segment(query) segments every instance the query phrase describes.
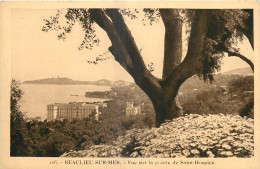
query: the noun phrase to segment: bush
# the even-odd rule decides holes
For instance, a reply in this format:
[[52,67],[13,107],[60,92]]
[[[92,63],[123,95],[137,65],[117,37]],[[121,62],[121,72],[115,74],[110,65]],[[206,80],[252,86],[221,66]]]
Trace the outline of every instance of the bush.
[[254,91],[254,76],[247,76],[243,77],[240,78],[236,79],[235,79],[230,82],[228,86],[229,86],[230,89],[237,92],[237,91],[241,92],[248,91]]
[[23,92],[20,88],[20,83],[17,81],[13,79],[11,83],[11,90],[10,101],[11,109],[10,107],[11,112],[10,117],[10,135],[11,141],[10,146],[10,155],[13,156],[21,156],[26,155],[28,151],[26,135],[27,135],[26,129],[25,116],[20,110],[20,108],[19,103],[22,97],[23,93]]
[[202,114],[231,114],[235,115],[239,114],[243,116],[249,116],[253,119],[253,100],[252,102],[253,97],[254,81],[253,76],[249,76],[245,77],[240,76],[235,78],[230,81],[226,87],[224,86],[219,87],[217,86],[213,86],[208,89],[200,89],[196,92],[190,93],[191,94],[184,97],[180,97],[183,109],[185,114],[193,114],[191,113]]
[[239,112],[239,115],[243,117],[246,116],[250,118],[253,118],[254,120],[254,99],[252,98],[249,102],[242,107]]
[[254,154],[254,123],[253,119],[247,118],[243,118],[238,115],[234,116],[226,115],[204,115],[204,116],[193,114],[177,118],[170,122],[164,123],[160,128],[144,129],[132,129],[127,132],[125,136],[121,136],[111,145],[106,145],[92,146],[86,150],[63,153],[62,157],[108,157],[112,158],[119,157],[167,158],[186,157],[192,158],[197,157],[219,157],[223,158],[230,157],[252,157]]

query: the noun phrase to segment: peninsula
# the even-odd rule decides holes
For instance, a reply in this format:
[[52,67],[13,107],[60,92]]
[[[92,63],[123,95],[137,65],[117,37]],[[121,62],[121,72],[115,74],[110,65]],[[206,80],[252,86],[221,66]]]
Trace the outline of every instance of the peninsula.
[[122,81],[124,80],[119,80],[114,82],[106,79],[102,79],[95,81],[83,81],[73,80],[69,78],[65,77],[51,77],[53,78],[37,79],[39,80],[24,81],[23,84],[46,84],[63,85],[88,85],[105,86],[120,86],[129,85],[130,83],[131,82]]

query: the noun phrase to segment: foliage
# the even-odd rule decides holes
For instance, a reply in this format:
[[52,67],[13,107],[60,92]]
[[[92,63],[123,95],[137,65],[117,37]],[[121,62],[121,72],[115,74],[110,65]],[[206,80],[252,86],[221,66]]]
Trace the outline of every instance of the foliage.
[[246,116],[254,119],[254,98],[250,98],[250,100],[240,109],[239,114],[239,115],[243,117]]
[[245,103],[241,106],[240,107],[239,112],[240,116],[247,116],[251,118],[254,118],[254,81],[254,77],[252,76],[246,76],[230,82],[229,85],[230,86],[229,88],[232,93],[237,93],[235,94],[240,95],[240,100],[244,102]]
[[180,157],[185,158],[185,157],[192,158],[211,157],[209,158],[218,157],[224,158],[229,157],[244,157],[246,158],[254,156],[254,121],[251,119],[243,118],[237,115],[236,116],[226,115],[199,115],[191,114],[186,116],[177,118],[170,122],[163,124],[160,128],[144,129],[135,129],[129,130],[125,136],[121,136],[111,145],[105,145],[93,146],[86,150],[75,152],[65,152],[62,157],[124,157],[161,158],[176,158]]
[[12,78],[11,87],[10,102],[11,108],[11,112],[16,112],[20,111],[19,107],[20,109],[19,103],[22,97],[23,93],[23,92],[20,88],[20,83],[17,81],[13,79]]
[[[183,109],[186,114],[190,114],[194,113],[199,114],[234,114],[232,115],[241,114],[245,114],[245,111],[249,111],[252,107],[253,101],[253,92],[254,80],[253,76],[245,76],[247,77],[239,76],[229,76],[221,75],[221,78],[217,76],[216,82],[211,85],[202,84],[200,87],[197,83],[197,86],[190,86],[184,83],[184,89],[181,89],[181,91],[186,90],[186,88],[197,89],[194,91],[188,91],[179,97],[182,103]],[[187,83],[191,83],[188,80]],[[254,116],[249,116],[252,118]]]
[[230,89],[231,90],[235,91],[234,92],[238,91],[242,92],[247,91],[254,91],[254,77],[252,76],[244,76],[246,77],[242,77],[236,80],[232,81],[229,83]]
[[59,32],[58,36],[58,40],[59,39],[65,40],[67,38],[66,35],[72,31],[72,29],[76,22],[77,22],[81,25],[82,29],[85,33],[84,37],[81,43],[77,49],[81,50],[85,48],[87,49],[91,49],[95,46],[93,45],[98,45],[100,41],[96,36],[94,27],[93,22],[89,16],[90,16],[88,10],[84,9],[68,9],[64,17],[68,20],[63,24],[65,25],[60,25],[60,18],[64,11],[62,10],[58,10],[56,15],[55,16],[51,16],[49,20],[45,19],[44,18],[45,24],[45,25],[42,29],[42,31],[49,32],[47,31],[55,30]]
[[19,103],[22,97],[23,93],[21,89],[20,88],[20,83],[17,81],[13,79],[12,79],[11,83],[10,106],[11,111],[10,118],[10,133],[11,143],[10,155],[13,156],[18,156],[22,155],[27,152],[27,145],[26,134],[27,134],[25,130],[25,116],[20,110],[20,108]]
[[[44,122],[38,121],[27,121],[24,115],[19,108],[19,102],[22,97],[22,91],[19,87],[19,82],[13,80],[11,87],[11,156],[18,156],[55,157],[59,156],[65,152],[72,150],[79,150],[86,149],[93,145],[110,144],[118,137],[124,135],[127,130],[134,128],[143,128],[152,127],[153,122],[151,118],[150,113],[146,114],[144,113],[140,115],[127,117],[125,114],[125,105],[128,96],[134,99],[134,94],[142,91],[135,86],[128,95],[123,95],[122,93],[127,90],[127,87],[119,87],[115,90],[122,94],[122,97],[118,96],[114,100],[117,104],[109,107],[100,109],[101,113],[99,122],[94,119],[96,118],[88,118],[81,120],[67,121],[69,120]],[[136,100],[140,105],[144,101],[140,95]],[[151,110],[147,109],[148,113]],[[117,102],[117,101],[121,100],[121,102]]]
[[[26,142],[27,149],[19,154],[19,156],[35,156],[40,157],[44,156],[49,157],[55,157],[59,156],[65,152],[72,150],[77,150],[88,149],[91,145],[110,144],[119,136],[124,135],[126,130],[134,127],[135,121],[131,124],[129,124],[130,119],[123,115],[113,114],[113,112],[105,111],[100,122],[93,119],[75,120],[70,122],[65,120],[64,121],[40,122],[34,121],[26,122],[25,124],[26,128],[21,129],[28,134],[22,136],[29,142]],[[24,147],[21,149],[25,150]]]
[[[238,31],[237,27],[246,28],[245,21],[249,15],[242,10],[234,9],[230,10],[226,9],[222,9],[220,10],[212,10],[212,17],[209,22],[209,28],[208,28],[206,44],[203,52],[205,56],[204,59],[202,68],[198,75],[203,77],[204,80],[208,80],[213,81],[213,75],[215,75],[215,72],[220,70],[221,66],[221,59],[223,58],[226,51],[223,49],[239,50],[232,47],[237,45],[238,41],[243,41],[243,32]],[[219,44],[223,44],[223,47],[221,49]],[[226,37],[226,39],[223,38]]]
[[158,23],[159,21],[160,14],[159,9],[145,8],[144,7],[143,11],[145,14],[144,13],[144,18],[142,20],[145,26],[146,24],[146,22],[149,21],[151,26],[153,23]]

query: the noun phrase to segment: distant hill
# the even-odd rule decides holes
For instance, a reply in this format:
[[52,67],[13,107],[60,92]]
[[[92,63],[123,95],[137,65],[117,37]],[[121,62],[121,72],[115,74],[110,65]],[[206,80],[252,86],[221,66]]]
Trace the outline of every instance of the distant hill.
[[[27,84],[48,84],[67,85],[87,85],[106,86],[127,86],[131,84],[132,83],[123,80],[119,80],[114,82],[111,81],[106,79],[102,79],[95,81],[79,81],[73,80],[69,78],[63,77],[57,77],[55,78],[48,78],[35,80],[29,81],[25,81],[22,83]],[[235,78],[235,76],[244,76],[253,75],[253,73],[250,67],[246,68],[240,68],[228,71],[221,74],[215,76],[215,83],[218,85],[226,85],[231,79]],[[198,78],[189,78],[182,86],[182,88],[186,88],[187,86],[191,87],[192,86],[196,88],[199,86],[205,86],[204,82]],[[234,75],[232,78],[226,75]]]
[[130,82],[127,82],[123,80],[120,80],[113,82],[113,86],[127,86],[131,84]]
[[240,68],[232,70],[222,73],[222,74],[229,75],[240,75],[244,76],[253,75],[253,73],[250,67],[246,67],[248,68]]
[[48,78],[35,80],[29,81],[25,81],[22,83],[27,84],[48,84],[65,85],[88,85],[105,86],[111,86],[126,85],[131,83],[121,80],[114,82],[110,81],[106,79],[102,79],[95,81],[79,81],[73,80],[69,78],[63,77],[57,77],[55,78]]
[[107,86],[111,86],[112,84],[112,82],[106,79],[100,79],[102,80],[98,80],[94,82],[96,86],[97,85],[104,86],[104,85]]

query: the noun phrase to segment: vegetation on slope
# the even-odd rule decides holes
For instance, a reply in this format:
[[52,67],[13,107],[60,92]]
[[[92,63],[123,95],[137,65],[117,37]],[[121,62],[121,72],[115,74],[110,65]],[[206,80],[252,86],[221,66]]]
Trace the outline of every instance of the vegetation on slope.
[[221,115],[202,115],[191,114],[186,116],[175,119],[171,122],[166,123],[159,128],[145,129],[135,129],[129,130],[125,136],[121,136],[111,145],[95,145],[86,150],[68,152],[63,154],[62,157],[156,157],[160,158],[189,157],[249,157],[253,156],[254,150],[254,123],[252,119],[243,118],[239,115],[234,116],[219,114]]

